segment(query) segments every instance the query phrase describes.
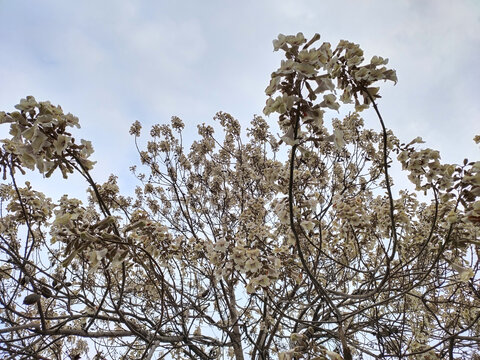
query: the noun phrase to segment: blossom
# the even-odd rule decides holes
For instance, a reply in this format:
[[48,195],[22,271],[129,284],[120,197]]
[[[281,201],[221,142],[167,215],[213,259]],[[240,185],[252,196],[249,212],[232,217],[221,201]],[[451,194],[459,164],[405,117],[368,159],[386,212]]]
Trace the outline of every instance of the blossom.
[[294,351],[295,353],[294,349],[283,352],[280,352],[278,355],[279,360],[291,360],[294,355]]
[[271,281],[271,279],[267,276],[263,274],[255,278],[254,280],[258,285],[262,287],[266,287],[270,285]]
[[461,282],[467,282],[472,278],[473,278],[475,274],[472,268],[469,267],[459,272]]
[[303,34],[304,33],[299,32],[295,35],[290,35],[286,37],[286,41],[290,44],[294,46],[298,46],[306,42],[306,40]]
[[332,91],[333,89],[334,91],[335,86],[332,81],[332,80],[327,77],[323,76],[319,76],[315,78],[315,82],[317,83],[317,87],[315,91],[315,93],[322,93],[328,90]]
[[19,104],[15,105],[15,108],[22,111],[30,111],[32,110],[38,105],[34,97],[32,96],[26,96],[28,97],[24,98],[21,99]]
[[47,146],[47,141],[48,137],[42,132],[37,130],[31,140],[31,145],[34,152],[34,153],[38,153],[43,149],[46,144]]
[[279,201],[275,206],[274,208],[274,212],[275,212],[279,219],[282,224],[289,224],[290,220],[289,213],[287,205],[283,201]]
[[235,264],[235,267],[238,269],[243,269],[244,266],[246,261],[246,255],[245,251],[242,247],[238,247],[234,249],[232,256],[232,258]]
[[289,126],[288,130],[281,138],[287,145],[292,146],[296,144],[299,144],[299,139],[294,139],[294,130],[293,126]]
[[142,127],[139,121],[137,120],[131,125],[129,133],[132,135],[139,136],[140,136],[141,127]]
[[334,139],[333,139],[335,146],[338,150],[341,150],[345,145],[344,134],[342,130],[338,129],[334,129]]
[[277,38],[278,39],[273,40],[273,43],[274,51],[276,51],[283,47],[285,45],[286,41],[286,36],[282,34],[279,34]]
[[283,60],[282,59],[280,68],[275,72],[275,75],[288,75],[292,73],[296,70],[296,65],[297,63],[292,59],[286,59],[288,60]]
[[173,116],[171,119],[172,128],[178,131],[181,131],[184,127],[185,126],[182,120],[178,117],[177,116]]
[[215,250],[221,253],[225,253],[227,249],[228,244],[225,238],[221,238],[223,239],[219,239],[215,244]]
[[345,87],[344,91],[341,96],[340,99],[344,104],[349,104],[353,102],[352,99],[351,89],[350,86],[346,88]]
[[245,264],[245,270],[254,273],[261,269],[262,265],[262,263],[257,259],[259,258],[251,258],[247,260]]
[[7,123],[7,122],[11,122],[11,118],[7,116],[5,112],[4,111],[0,111],[0,124]]
[[57,155],[61,155],[63,152],[68,146],[70,141],[70,137],[66,136],[67,135],[60,134],[57,138],[53,143]]
[[304,49],[299,52],[298,56],[298,60],[303,63],[307,63],[313,65],[317,64],[319,61],[320,51],[316,49]]
[[270,113],[275,112],[282,114],[291,109],[294,105],[298,98],[297,96],[284,94],[281,96],[279,96],[274,99],[270,98],[267,99],[266,105],[263,111],[265,115],[269,115]]
[[67,115],[62,116],[62,119],[66,121],[66,123],[70,126],[74,126],[78,128],[80,128],[79,121],[78,117],[77,117],[70,113],[65,114]]
[[458,217],[455,211],[453,211],[453,210],[449,212],[446,218],[447,222],[450,224],[451,224],[455,223],[458,219]]
[[72,214],[68,213],[63,213],[65,214],[60,214],[58,215],[53,223],[53,225],[63,226],[69,223],[72,217]]
[[246,287],[246,290],[248,294],[251,294],[255,292],[256,291],[257,283],[252,280],[250,280]]
[[265,93],[269,96],[273,95],[277,90],[277,87],[280,82],[281,78],[278,76],[273,76],[268,87],[265,89]]
[[361,68],[357,70],[352,72],[353,76],[354,76],[355,80],[359,81],[363,80],[367,80],[370,74],[370,69],[369,69],[365,67],[361,67]]
[[315,225],[314,222],[306,220],[305,220],[301,222],[301,226],[306,230],[309,231],[313,230]]
[[32,170],[34,170],[36,162],[36,158],[33,152],[33,149],[31,145],[18,145],[16,149],[20,159],[23,165],[28,168]]
[[390,61],[386,58],[381,57],[377,56],[373,56],[371,59],[370,64],[371,64],[375,66],[381,65],[385,65],[389,63],[387,62]]
[[331,49],[331,44],[327,42],[325,42],[320,46],[319,51],[319,55],[320,53],[319,59],[322,64],[326,65],[329,59],[332,57],[333,53]]
[[315,66],[312,65],[307,63],[299,63],[295,62],[293,66],[293,67],[295,70],[297,72],[303,75],[308,78],[313,76],[316,75],[317,71],[315,67]]
[[82,148],[81,151],[81,155],[86,158],[90,156],[94,151],[91,141],[86,141],[88,140],[81,139]]
[[423,141],[422,137],[419,136],[417,137],[407,144],[407,146],[415,144],[425,143],[425,141]]
[[336,101],[336,96],[333,94],[327,94],[329,95],[324,95],[324,99],[322,103],[320,103],[320,106],[329,108],[335,110],[339,111],[338,110],[340,106]]

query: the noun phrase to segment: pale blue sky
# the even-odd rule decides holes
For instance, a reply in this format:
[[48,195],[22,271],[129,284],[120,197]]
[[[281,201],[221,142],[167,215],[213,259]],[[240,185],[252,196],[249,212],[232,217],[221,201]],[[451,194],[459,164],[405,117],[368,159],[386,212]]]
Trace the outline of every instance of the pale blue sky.
[[[480,133],[480,106],[478,84],[480,77],[480,0],[419,0],[403,1],[367,0],[336,1],[308,0],[222,1],[98,0],[94,1],[40,0],[0,0],[0,110],[11,111],[20,98],[33,94],[39,100],[48,100],[79,117],[82,128],[79,136],[93,141],[95,149],[94,159],[98,161],[95,173],[99,182],[103,182],[111,172],[120,175],[120,184],[130,184],[128,167],[138,159],[132,139],[128,134],[129,124],[138,119],[148,128],[150,124],[168,122],[172,115],[181,116],[191,133],[196,131],[195,123],[209,122],[218,110],[229,112],[246,126],[254,114],[261,114],[266,99],[264,89],[281,59],[280,54],[273,52],[272,41],[280,33],[289,34],[301,31],[308,37],[316,32],[335,46],[339,39],[346,39],[360,44],[369,59],[373,54],[388,57],[399,78],[397,86],[385,84],[379,104],[387,125],[403,140],[408,141],[421,135],[430,147],[440,150],[444,161],[460,162],[464,156],[479,160],[478,147],[472,141],[473,136]],[[378,125],[372,111],[362,114],[371,128]],[[53,190],[62,193],[72,190],[75,180]]]

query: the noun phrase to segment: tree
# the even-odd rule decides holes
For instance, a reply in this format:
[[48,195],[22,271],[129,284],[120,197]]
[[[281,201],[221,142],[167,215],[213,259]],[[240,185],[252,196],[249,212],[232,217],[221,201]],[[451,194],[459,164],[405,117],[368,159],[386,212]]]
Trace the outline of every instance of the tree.
[[[318,33],[308,42],[301,33],[294,36],[279,35],[273,47],[286,55],[267,88],[266,115],[277,113],[281,137],[273,136],[266,119],[255,115],[245,135],[232,115],[220,112],[215,117],[224,132],[218,137],[210,125],[198,126],[199,137],[187,152],[182,139],[184,123],[174,116],[170,125],[153,125],[146,148],[139,150],[143,170],[132,169],[140,181],[135,198],[122,196],[113,175],[103,184],[97,184],[90,174],[92,147],[90,141],[76,141],[68,128],[78,126],[78,118],[47,102],[38,102],[31,96],[21,100],[13,113],[0,112],[0,123],[9,124],[11,138],[3,140],[0,156],[4,182],[1,186],[0,261],[0,353],[4,359],[154,359],[384,359],[478,359],[480,335],[479,230],[480,217],[480,162],[442,165],[438,151],[421,148],[421,137],[402,144],[385,125],[378,107],[379,88],[372,85],[381,80],[397,81],[395,71],[384,67],[389,60],[375,56],[365,64],[362,49],[356,44],[342,40],[334,50],[327,41],[317,47]],[[87,204],[65,195],[56,203],[27,183],[19,185],[17,174],[25,169],[40,171],[46,178],[59,169],[65,178],[74,171],[84,176],[90,197]],[[391,171],[399,163],[416,189],[394,191]],[[366,128],[360,113],[369,108],[378,119],[378,131]],[[340,109],[340,102],[351,111],[341,119],[323,120]],[[136,140],[141,134],[141,124],[136,121],[130,129]],[[417,200],[416,193],[426,194],[426,201]]]

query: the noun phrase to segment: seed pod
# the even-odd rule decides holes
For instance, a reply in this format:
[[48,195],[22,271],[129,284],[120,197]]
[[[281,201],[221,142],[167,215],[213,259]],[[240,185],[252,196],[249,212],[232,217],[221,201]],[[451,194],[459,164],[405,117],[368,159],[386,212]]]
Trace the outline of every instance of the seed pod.
[[51,291],[48,287],[43,287],[39,290],[41,290],[41,294],[46,298],[50,298],[53,295]]
[[31,305],[36,303],[36,302],[40,300],[41,296],[38,294],[35,293],[28,295],[24,298],[23,303],[23,304],[27,305]]
[[207,297],[210,291],[211,290],[207,289],[205,290],[200,294],[200,298],[202,298],[202,299]]

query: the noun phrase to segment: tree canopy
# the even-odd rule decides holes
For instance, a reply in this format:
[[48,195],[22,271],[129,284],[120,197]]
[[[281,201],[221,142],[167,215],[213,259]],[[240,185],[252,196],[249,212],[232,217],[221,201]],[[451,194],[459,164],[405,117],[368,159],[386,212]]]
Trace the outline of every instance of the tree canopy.
[[[425,147],[420,137],[404,144],[387,128],[377,104],[380,95],[379,80],[397,82],[396,72],[386,67],[388,60],[377,55],[366,61],[359,45],[343,40],[334,48],[317,34],[308,40],[302,35],[279,36],[272,44],[286,56],[266,87],[267,101],[263,112],[272,121],[277,118],[281,134],[276,136],[263,116],[255,116],[245,132],[234,117],[221,111],[213,117],[222,131],[219,136],[209,124],[198,125],[198,136],[188,149],[183,142],[184,122],[173,116],[169,125],[153,125],[145,149],[139,146],[142,125],[137,121],[131,127],[142,165],[131,169],[140,182],[132,198],[121,193],[114,175],[101,185],[91,177],[93,144],[75,139],[71,128],[80,126],[77,118],[59,107],[27,95],[10,113],[0,112],[0,123],[10,127],[10,137],[2,140],[0,163],[4,180],[0,187],[0,353],[3,359],[308,359],[479,359],[480,325],[479,227],[480,223],[480,162],[442,164],[439,152]],[[19,184],[19,175],[27,170],[36,171],[48,178],[58,170],[66,178],[75,171],[85,179],[88,203],[65,195],[55,202],[28,183]],[[393,184],[394,166],[401,167],[413,186],[400,191]],[[369,128],[361,115],[368,114]]]

